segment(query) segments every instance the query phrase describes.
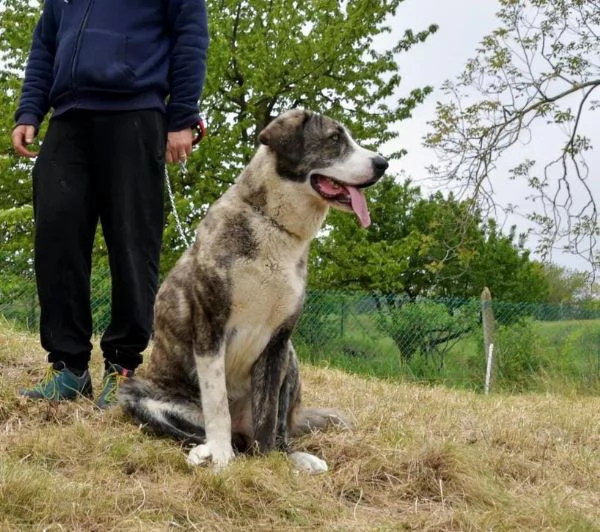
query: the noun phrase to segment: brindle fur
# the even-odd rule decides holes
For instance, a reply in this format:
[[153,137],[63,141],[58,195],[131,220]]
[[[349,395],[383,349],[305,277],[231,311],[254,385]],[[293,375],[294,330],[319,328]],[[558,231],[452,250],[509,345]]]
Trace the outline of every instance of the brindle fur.
[[[195,242],[181,257],[161,286],[155,304],[154,342],[145,380],[135,377],[121,386],[120,401],[129,415],[155,432],[196,444],[189,457],[190,462],[196,464],[211,460],[218,466],[225,466],[233,456],[228,447],[232,443],[240,452],[252,449],[263,453],[276,449],[288,451],[288,437],[333,424],[347,424],[335,411],[302,409],[300,405],[300,379],[297,359],[290,338],[302,308],[306,283],[308,247],[325,219],[330,204],[312,189],[309,180],[310,170],[326,168],[358,150],[364,158],[381,157],[358,146],[340,124],[328,118],[308,111],[294,110],[281,115],[260,133],[257,153],[229,190],[213,204],[197,230]],[[369,184],[377,180],[384,171],[372,164],[365,163],[371,174],[359,177]],[[332,176],[344,183],[345,175]]]

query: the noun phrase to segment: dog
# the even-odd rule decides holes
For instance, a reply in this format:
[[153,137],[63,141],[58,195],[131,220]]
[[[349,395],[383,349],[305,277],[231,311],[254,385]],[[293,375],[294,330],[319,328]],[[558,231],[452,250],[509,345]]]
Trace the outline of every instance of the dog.
[[340,413],[325,409],[305,409],[300,406],[301,387],[297,357],[290,338],[301,311],[305,293],[309,244],[321,228],[330,207],[355,213],[363,228],[371,224],[363,189],[379,181],[389,165],[384,157],[357,144],[345,127],[328,117],[306,110],[293,109],[274,119],[259,133],[256,153],[231,187],[212,205],[199,225],[194,243],[185,251],[161,285],[155,303],[153,345],[145,379],[134,377],[122,383],[118,398],[126,414],[158,435],[167,435],[193,445],[186,459],[191,465],[212,464],[217,471],[227,466],[234,457],[234,451],[266,453],[275,450],[286,452],[297,467],[312,473],[328,470],[325,462],[314,455],[290,451],[288,438],[333,425],[349,425]]

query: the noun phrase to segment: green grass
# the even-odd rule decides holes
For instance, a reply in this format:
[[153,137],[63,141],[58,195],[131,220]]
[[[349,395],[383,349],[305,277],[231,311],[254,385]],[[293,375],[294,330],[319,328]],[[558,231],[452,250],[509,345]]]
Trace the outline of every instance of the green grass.
[[[496,389],[511,392],[535,391],[548,392],[559,390],[563,393],[586,394],[600,394],[600,320],[547,322],[529,320],[497,328],[495,336],[495,365],[494,369]],[[481,331],[477,331],[457,341],[443,356],[443,360],[435,353],[425,356],[418,354],[408,361],[402,359],[399,349],[392,340],[379,332],[368,315],[358,315],[346,321],[342,335],[336,333],[331,341],[324,333],[320,343],[309,343],[297,335],[296,344],[301,359],[316,365],[338,368],[353,374],[403,381],[445,385],[456,388],[482,391],[484,386],[486,362]],[[338,329],[332,326],[329,331]]]

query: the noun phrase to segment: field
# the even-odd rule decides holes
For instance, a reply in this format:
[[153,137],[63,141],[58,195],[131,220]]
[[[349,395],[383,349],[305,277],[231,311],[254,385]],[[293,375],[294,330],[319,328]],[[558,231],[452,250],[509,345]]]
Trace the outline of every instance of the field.
[[[169,440],[152,438],[127,421],[118,409],[103,413],[86,401],[60,405],[29,402],[16,396],[16,389],[39,378],[44,366],[35,337],[15,331],[5,324],[0,326],[0,531],[44,530],[119,531],[146,530],[600,530],[600,398],[529,394],[484,396],[475,392],[349,375],[335,369],[303,365],[306,405],[342,406],[357,423],[354,431],[310,435],[295,442],[295,449],[315,452],[327,460],[331,471],[317,477],[295,472],[281,454],[258,458],[240,458],[221,475],[187,466],[182,448]],[[99,356],[94,356],[94,384],[99,384]]]
[[[336,368],[359,375],[426,384],[441,384],[459,389],[483,391],[486,367],[482,332],[478,329],[450,343],[442,356],[435,352],[425,356],[418,354],[410,360],[403,360],[398,348],[389,336],[381,333],[374,323],[374,313],[349,315],[342,332],[337,322],[325,328],[325,334],[314,336],[297,334],[296,344],[302,359],[316,365]],[[560,393],[566,395],[600,395],[600,319],[552,321],[525,319],[497,328],[495,335],[494,387],[496,391],[517,392]],[[339,320],[339,316],[333,316],[333,320]]]

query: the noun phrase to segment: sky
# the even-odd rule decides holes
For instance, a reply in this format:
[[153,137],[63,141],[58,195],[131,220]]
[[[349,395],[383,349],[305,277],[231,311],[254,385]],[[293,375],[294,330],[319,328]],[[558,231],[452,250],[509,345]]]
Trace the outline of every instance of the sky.
[[[404,96],[413,88],[431,85],[435,91],[414,110],[412,118],[402,121],[397,128],[401,135],[389,145],[382,146],[382,152],[391,152],[404,147],[409,152],[406,156],[391,162],[390,169],[393,173],[405,173],[427,193],[437,189],[427,177],[426,167],[436,163],[436,153],[422,145],[422,139],[430,129],[427,122],[435,117],[435,102],[445,99],[440,87],[445,80],[454,79],[462,72],[468,59],[475,56],[476,50],[483,37],[499,26],[495,14],[499,8],[497,0],[406,0],[400,6],[392,22],[393,34],[385,39],[392,43],[408,28],[417,31],[424,29],[432,23],[439,24],[439,30],[424,43],[416,45],[399,58],[401,79],[400,96]],[[555,157],[561,140],[556,131],[549,131],[545,128],[538,128],[534,132],[535,140],[528,145],[516,146],[510,163],[532,156],[542,159],[550,153]],[[496,175],[494,190],[500,204],[517,203],[523,212],[531,211],[532,206],[525,199],[528,193],[527,186],[505,180],[504,175]],[[552,261],[562,266],[583,270],[589,269],[589,265],[581,259],[565,253],[555,252],[552,257]],[[519,231],[525,231],[532,226],[523,216],[512,215],[497,221],[507,228],[515,223]],[[535,236],[530,236],[527,241],[530,248],[535,247]],[[595,159],[600,166],[600,154],[596,153]],[[511,165],[506,161],[505,171]]]
[[391,170],[396,171],[404,170],[417,181],[424,177],[426,165],[435,162],[435,154],[422,146],[422,138],[428,130],[427,121],[434,118],[435,102],[443,98],[443,94],[439,88],[445,80],[454,78],[461,73],[468,59],[475,55],[475,51],[482,38],[498,26],[495,16],[498,6],[496,0],[405,0],[398,10],[392,24],[393,29],[392,40],[409,28],[416,32],[426,28],[433,23],[440,25],[438,31],[428,38],[426,42],[414,46],[400,58],[401,88],[408,93],[411,89],[428,85],[434,87],[434,93],[428,96],[425,102],[416,108],[411,119],[405,121],[399,126],[400,136],[398,141],[409,153],[400,160],[391,162]]

